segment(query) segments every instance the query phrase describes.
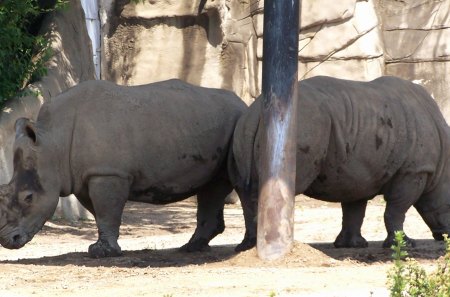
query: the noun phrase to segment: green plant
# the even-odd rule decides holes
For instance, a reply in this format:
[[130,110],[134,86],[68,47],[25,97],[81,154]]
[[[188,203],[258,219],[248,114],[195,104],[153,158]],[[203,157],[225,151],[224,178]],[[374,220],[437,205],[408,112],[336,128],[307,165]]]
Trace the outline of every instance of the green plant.
[[445,240],[446,252],[443,261],[439,262],[436,271],[429,274],[420,266],[418,262],[411,258],[407,258],[408,254],[405,250],[406,246],[403,232],[395,232],[395,244],[391,248],[393,251],[394,267],[388,273],[388,284],[390,291],[390,296],[395,297],[403,297],[407,296],[418,297],[446,297],[450,296],[450,239],[445,235]]
[[4,0],[0,2],[0,104],[6,100],[14,96],[25,88],[29,82],[40,77],[46,73],[45,62],[51,57],[50,40],[44,36],[37,34],[36,22],[41,15],[52,10],[61,8],[66,4],[66,0],[55,0],[55,5],[51,8],[44,8],[40,7],[37,0]]

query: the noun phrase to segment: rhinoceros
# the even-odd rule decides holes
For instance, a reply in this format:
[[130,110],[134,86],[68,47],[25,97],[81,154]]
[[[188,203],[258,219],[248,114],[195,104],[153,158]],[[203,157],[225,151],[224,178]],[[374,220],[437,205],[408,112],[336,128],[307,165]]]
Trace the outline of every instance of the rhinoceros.
[[17,120],[13,159],[14,173],[9,185],[3,185],[0,194],[0,244],[7,248],[16,249],[25,245],[54,213],[59,197],[75,194],[80,203],[94,215],[98,231],[98,241],[90,246],[88,252],[91,257],[120,256],[121,249],[117,242],[123,210],[126,200],[157,204],[166,204],[184,199],[197,193],[197,227],[191,239],[182,248],[188,251],[195,251],[207,249],[209,241],[224,230],[223,210],[225,197],[233,190],[227,174],[226,158],[237,119],[247,107],[235,94],[229,91],[199,87],[177,80],[169,80],[140,86],[127,87],[104,81],[90,81],[82,83],[57,96],[41,107],[36,122],[23,118]]
[[[359,82],[320,76],[299,81],[297,121],[296,170],[295,193],[331,202],[340,202],[342,206],[342,228],[334,243],[335,247],[366,247],[369,243],[360,235],[367,202],[377,195],[384,195],[386,202],[384,217],[387,234],[383,247],[390,247],[394,240],[394,232],[402,230],[406,212],[412,205],[416,208],[436,239],[441,240],[444,233],[450,233],[450,130],[433,98],[420,86],[396,77],[382,77],[369,82]],[[259,126],[262,101],[260,96],[238,120],[228,161],[230,178],[240,198],[244,213],[246,229],[244,239],[236,248],[237,252],[254,247],[256,240],[256,220],[257,204],[261,130]],[[406,236],[407,243],[414,246],[414,241]]]

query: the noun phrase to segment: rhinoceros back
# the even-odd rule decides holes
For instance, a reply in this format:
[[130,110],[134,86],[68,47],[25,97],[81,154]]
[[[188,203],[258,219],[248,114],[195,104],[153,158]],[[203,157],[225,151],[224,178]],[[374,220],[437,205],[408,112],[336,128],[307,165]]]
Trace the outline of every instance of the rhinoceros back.
[[[354,200],[370,197],[383,192],[383,188],[394,176],[424,172],[428,172],[427,188],[432,188],[440,178],[447,154],[445,148],[448,148],[448,127],[437,105],[428,93],[421,87],[410,82],[394,77],[382,77],[370,82],[357,82],[324,77],[317,77],[300,83],[300,102],[305,101],[304,105],[311,104],[320,105],[325,113],[331,120],[326,157],[323,161],[318,177],[311,185],[307,191],[311,196],[331,201]],[[299,111],[299,118],[307,120],[308,108]]]

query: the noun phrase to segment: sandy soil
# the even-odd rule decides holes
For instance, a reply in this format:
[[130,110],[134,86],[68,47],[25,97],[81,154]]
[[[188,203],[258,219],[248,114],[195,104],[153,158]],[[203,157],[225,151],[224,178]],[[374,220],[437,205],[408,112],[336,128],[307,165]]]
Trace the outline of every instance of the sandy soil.
[[[119,242],[125,254],[120,258],[90,259],[87,255],[88,245],[96,240],[95,222],[87,221],[72,223],[60,220],[49,221],[32,241],[20,250],[0,249],[1,272],[0,277],[0,296],[166,296],[343,296],[387,296],[386,283],[386,271],[392,267],[390,250],[382,249],[381,244],[385,236],[383,221],[384,202],[380,199],[370,201],[362,233],[369,242],[369,249],[335,249],[332,244],[340,229],[341,213],[339,205],[321,202],[300,196],[296,204],[295,231],[296,242],[293,250],[285,259],[267,263],[258,259],[255,249],[236,255],[232,249],[241,241],[244,233],[242,212],[239,204],[225,206],[226,231],[211,242],[211,251],[203,253],[180,253],[176,248],[188,241],[194,229],[196,206],[194,201],[190,200],[166,206],[158,206],[133,203],[128,204],[124,214]],[[408,252],[426,267],[432,270],[438,258],[444,255],[444,243],[435,242],[426,226],[415,211],[411,210],[407,215],[405,230],[409,236],[418,240],[418,246]]]

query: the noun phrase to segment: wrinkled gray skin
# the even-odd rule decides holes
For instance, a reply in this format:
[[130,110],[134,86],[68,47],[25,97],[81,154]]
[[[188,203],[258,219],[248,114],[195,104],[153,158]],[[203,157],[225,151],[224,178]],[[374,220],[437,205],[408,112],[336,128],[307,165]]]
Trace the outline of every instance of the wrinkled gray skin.
[[117,242],[123,209],[127,200],[158,204],[176,202],[197,193],[198,200],[197,227],[191,239],[183,248],[188,251],[206,250],[210,240],[224,230],[223,208],[225,197],[233,190],[226,171],[226,157],[236,121],[247,107],[236,95],[227,91],[197,87],[177,80],[170,80],[141,86],[125,87],[104,81],[91,81],[83,83],[54,98],[51,103],[44,104],[35,123],[23,118],[16,121],[16,135],[14,151],[14,175],[9,184],[0,188],[0,243],[7,248],[19,248],[26,244],[52,215],[57,205],[59,196],[66,196],[73,193],[86,208],[95,216],[99,236],[98,241],[88,248],[91,257],[119,256],[122,252]]
[[[406,212],[411,206],[415,207],[433,233],[434,238],[442,240],[442,233],[450,233],[450,205],[449,128],[435,102],[423,88],[410,82],[394,77],[383,77],[370,82],[357,82],[324,77],[315,77],[300,82],[298,103],[296,171],[295,194],[301,193],[324,201],[341,202],[343,212],[342,229],[335,242],[335,247],[367,247],[367,242],[361,235],[360,229],[364,218],[367,201],[380,194],[384,195],[386,202],[384,220],[388,235],[383,245],[388,248],[393,242],[395,231],[402,230]],[[254,247],[256,240],[256,216],[257,208],[259,148],[260,144],[259,116],[263,98],[258,98],[238,121],[233,139],[232,149],[228,162],[230,177],[240,197],[244,212],[246,228],[245,240],[235,249],[239,251]],[[414,246],[414,241],[408,238],[410,245]]]

